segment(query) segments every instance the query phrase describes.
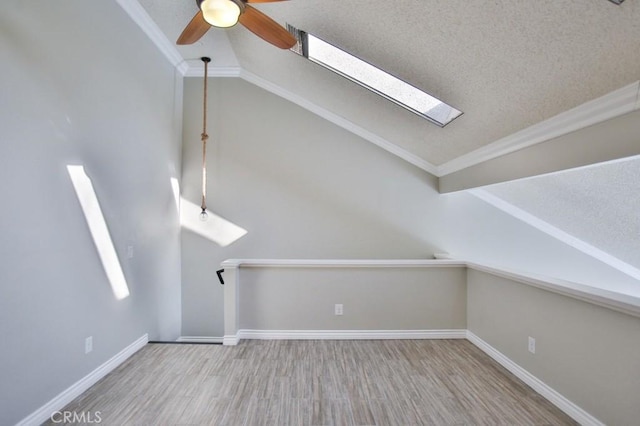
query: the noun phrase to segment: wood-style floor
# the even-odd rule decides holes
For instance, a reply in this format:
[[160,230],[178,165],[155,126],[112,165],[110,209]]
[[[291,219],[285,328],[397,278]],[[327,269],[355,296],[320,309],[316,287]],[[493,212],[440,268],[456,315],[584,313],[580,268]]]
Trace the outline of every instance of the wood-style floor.
[[149,344],[64,409],[78,413],[99,413],[102,425],[427,425],[553,425],[576,424],[571,419],[466,340],[309,341],[269,341],[251,340],[241,342],[238,346]]

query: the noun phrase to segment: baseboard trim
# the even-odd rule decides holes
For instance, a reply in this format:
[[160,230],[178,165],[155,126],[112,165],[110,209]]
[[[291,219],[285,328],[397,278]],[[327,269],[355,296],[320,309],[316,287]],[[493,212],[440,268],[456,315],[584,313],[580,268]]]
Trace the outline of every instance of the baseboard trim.
[[467,329],[467,339],[476,346],[533,389],[577,422],[583,426],[605,426],[604,424],[533,375],[476,335]]
[[131,356],[147,344],[149,335],[145,334],[139,338],[100,366],[65,390],[34,412],[15,425],[18,426],[32,426],[39,425],[46,421],[50,418],[51,414],[62,409],[68,404],[87,390],[105,376],[116,368]]
[[219,337],[203,336],[181,336],[175,341],[182,343],[223,343],[223,338]]
[[403,339],[462,339],[466,338],[466,330],[366,330],[259,330],[243,329],[238,331],[238,339],[286,340],[390,340],[394,339],[398,340]]
[[[467,339],[501,365],[557,407],[583,426],[605,426],[604,424],[533,375],[469,330],[460,329],[444,330],[260,330],[242,329],[235,335],[226,335],[222,338],[203,336],[182,336],[176,340],[180,342],[211,343],[222,343],[228,346],[236,346],[241,339],[282,340],[380,340],[423,339]],[[87,375],[62,392],[50,401],[15,425],[18,426],[36,426],[48,420],[53,412],[60,410],[112,371],[147,344],[149,335],[145,334]]]
[[239,344],[240,338],[239,334],[234,334],[236,335],[225,335],[223,338],[223,345],[228,346],[234,346]]

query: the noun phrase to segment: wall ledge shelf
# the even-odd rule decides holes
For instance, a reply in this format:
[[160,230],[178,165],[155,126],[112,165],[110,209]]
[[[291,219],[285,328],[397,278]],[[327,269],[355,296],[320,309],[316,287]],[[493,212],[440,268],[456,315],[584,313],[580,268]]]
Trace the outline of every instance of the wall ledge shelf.
[[[545,276],[513,270],[507,268],[461,260],[449,259],[227,259],[220,264],[223,268],[236,270],[240,268],[457,268],[465,268],[497,276],[573,298],[640,318],[640,297],[614,292],[583,284]],[[235,287],[225,286],[225,292],[236,291]]]
[[230,259],[222,262],[221,266],[224,268],[242,267],[246,268],[250,267],[257,268],[261,267],[290,268],[356,268],[360,267],[364,268],[429,267],[466,267],[468,262],[454,260],[432,259]]

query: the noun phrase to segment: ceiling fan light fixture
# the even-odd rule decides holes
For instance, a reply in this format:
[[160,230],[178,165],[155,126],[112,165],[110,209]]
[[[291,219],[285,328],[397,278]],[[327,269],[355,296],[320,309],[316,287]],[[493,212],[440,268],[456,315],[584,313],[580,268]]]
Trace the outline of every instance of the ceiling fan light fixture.
[[226,28],[234,26],[238,23],[239,17],[243,10],[244,6],[243,2],[240,0],[198,0],[198,6],[201,10],[203,14],[203,18],[212,26],[220,28]]

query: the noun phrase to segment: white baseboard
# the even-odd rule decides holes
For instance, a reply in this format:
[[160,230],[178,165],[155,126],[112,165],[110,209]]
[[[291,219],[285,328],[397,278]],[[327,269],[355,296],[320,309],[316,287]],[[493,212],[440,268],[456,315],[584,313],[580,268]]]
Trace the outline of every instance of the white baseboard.
[[225,335],[223,338],[223,345],[228,346],[234,346],[238,344],[240,340],[240,338],[239,334],[235,334],[237,335]]
[[47,403],[15,425],[18,426],[34,426],[39,425],[48,420],[53,413],[62,409],[68,404],[116,368],[131,356],[147,344],[149,335],[145,334],[87,375],[62,392]]
[[[242,329],[235,335],[226,335],[222,338],[201,336],[183,336],[176,340],[182,342],[202,342],[221,343],[231,346],[237,345],[241,339],[286,340],[378,340],[401,339],[467,339],[521,380],[583,426],[605,426],[604,424],[517,364],[469,330],[302,330],[254,330]],[[21,421],[15,426],[35,426],[47,421],[53,412],[60,410],[116,368],[131,356],[147,344],[149,335],[145,334],[110,359]]]
[[549,386],[520,366],[483,340],[472,332],[467,330],[467,339],[525,383],[548,400],[557,407],[580,424],[584,426],[605,426],[603,423],[566,398]]
[[219,337],[203,336],[180,336],[175,342],[188,343],[223,343],[223,338]]
[[462,339],[466,338],[466,330],[359,330],[257,330],[243,329],[238,332],[238,339],[288,340],[378,340],[401,339]]

